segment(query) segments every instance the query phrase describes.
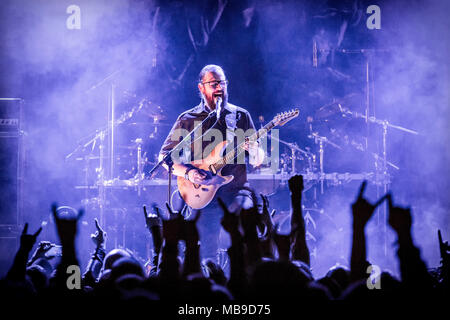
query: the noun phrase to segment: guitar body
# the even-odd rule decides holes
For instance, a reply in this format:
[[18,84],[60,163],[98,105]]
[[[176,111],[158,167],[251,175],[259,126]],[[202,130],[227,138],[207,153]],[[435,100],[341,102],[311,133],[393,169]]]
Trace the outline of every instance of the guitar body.
[[[234,176],[221,176],[221,169],[217,169],[217,172],[213,172],[213,178],[209,179],[207,184],[203,185],[197,185],[181,177],[177,177],[177,181],[178,189],[185,203],[192,208],[197,209],[201,209],[207,206],[212,200],[220,187],[229,183],[234,179]],[[222,157],[222,153],[228,142],[224,141],[217,145],[205,159],[199,161],[195,161],[190,164],[196,167],[208,171],[215,170],[215,165],[221,168],[236,156],[234,149],[232,151],[228,152],[226,156]],[[246,138],[250,141],[255,141],[263,135],[264,135],[274,127],[278,125],[282,126],[289,121],[298,116],[300,110],[297,109],[279,114],[263,128],[260,129],[250,137]],[[243,143],[237,147],[238,151],[236,152],[242,152]]]
[[[221,176],[221,170],[219,170],[208,183],[207,185],[197,185],[179,176],[177,178],[178,189],[183,199],[190,208],[197,209],[201,209],[207,206],[212,200],[220,187],[229,183],[235,178],[232,175],[228,176]],[[190,164],[196,167],[210,172],[210,166],[220,160],[222,151],[226,147],[227,141],[220,142],[207,157],[200,161],[195,161]]]

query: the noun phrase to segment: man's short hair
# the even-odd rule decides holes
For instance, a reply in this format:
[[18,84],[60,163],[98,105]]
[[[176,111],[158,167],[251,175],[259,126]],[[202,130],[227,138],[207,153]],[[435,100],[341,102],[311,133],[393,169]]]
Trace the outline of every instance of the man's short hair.
[[220,66],[212,64],[211,64],[203,67],[199,74],[199,79],[198,79],[201,84],[202,80],[206,73],[210,72],[214,73],[219,74],[221,73],[225,75],[224,70]]

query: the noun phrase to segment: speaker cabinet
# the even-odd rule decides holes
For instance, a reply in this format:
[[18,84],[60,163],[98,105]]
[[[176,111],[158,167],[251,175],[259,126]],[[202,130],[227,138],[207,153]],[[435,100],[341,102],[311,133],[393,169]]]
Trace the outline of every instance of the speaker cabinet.
[[22,131],[21,129],[22,99],[18,98],[0,98],[0,226],[19,225],[20,210],[21,206],[22,174]]
[[3,278],[7,273],[13,263],[14,258],[19,246],[19,240],[21,231],[18,230],[17,226],[11,225],[6,226],[4,225],[0,225],[0,278]]

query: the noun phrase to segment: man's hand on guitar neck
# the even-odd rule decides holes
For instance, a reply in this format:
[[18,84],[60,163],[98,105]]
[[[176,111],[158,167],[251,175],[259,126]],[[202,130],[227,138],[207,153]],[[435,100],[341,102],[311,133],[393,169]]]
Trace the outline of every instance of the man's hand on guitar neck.
[[265,153],[263,149],[259,147],[259,143],[255,141],[251,141],[247,138],[246,137],[244,144],[242,144],[242,148],[248,152],[249,154],[249,161],[251,165],[255,167],[260,166],[263,162],[265,157]]

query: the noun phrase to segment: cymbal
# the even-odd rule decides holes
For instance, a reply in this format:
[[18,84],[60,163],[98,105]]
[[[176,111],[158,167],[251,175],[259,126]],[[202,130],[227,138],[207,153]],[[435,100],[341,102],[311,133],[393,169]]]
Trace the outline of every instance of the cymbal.
[[167,118],[161,106],[157,105],[156,105],[149,100],[147,99],[143,101],[142,107],[139,111],[141,114],[154,118],[155,123],[156,122]]
[[324,119],[337,114],[341,113],[341,110],[340,105],[338,102],[334,102],[323,106],[316,111],[314,117],[317,121],[318,120]]
[[322,106],[315,112],[314,117],[317,120],[321,120],[338,114],[342,114],[343,110],[341,105],[352,105],[357,104],[360,97],[360,94],[354,92],[344,96],[340,98],[333,98],[333,101],[329,103]]

